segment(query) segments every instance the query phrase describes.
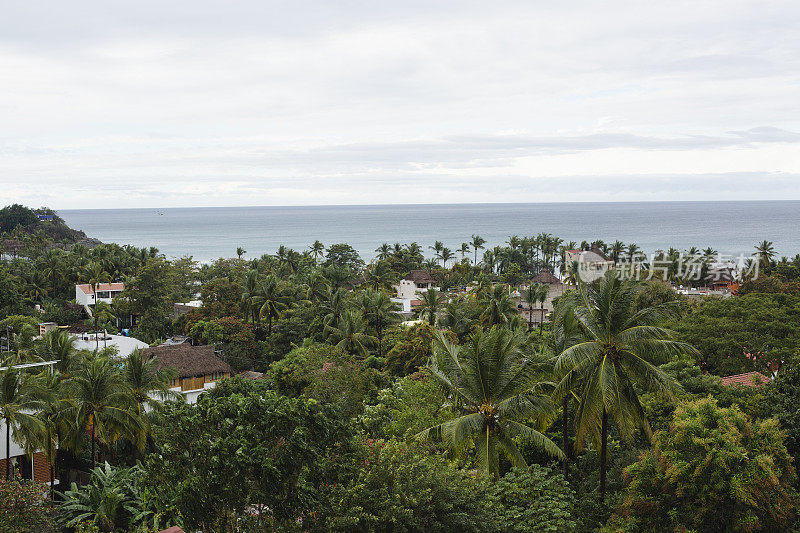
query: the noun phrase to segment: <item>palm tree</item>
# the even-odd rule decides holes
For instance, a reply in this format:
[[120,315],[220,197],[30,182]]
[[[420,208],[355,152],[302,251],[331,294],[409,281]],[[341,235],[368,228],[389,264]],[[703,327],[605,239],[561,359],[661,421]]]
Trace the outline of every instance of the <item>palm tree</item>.
[[441,309],[446,299],[445,295],[441,294],[440,291],[434,288],[428,288],[427,290],[421,293],[420,316],[423,319],[427,317],[428,322],[431,326],[435,326],[436,322],[437,314]]
[[132,351],[124,361],[122,371],[123,381],[129,390],[135,404],[135,413],[142,421],[145,430],[141,435],[146,438],[150,435],[150,426],[146,411],[159,408],[161,401],[169,399],[176,400],[184,399],[181,394],[171,390],[170,385],[177,376],[177,372],[172,368],[158,368],[156,360],[145,356],[139,349]]
[[470,251],[470,244],[465,242],[463,242],[460,247],[458,251],[459,252],[461,253],[462,259],[463,261],[465,257]]
[[439,258],[442,260],[443,266],[446,266],[447,262],[452,259],[453,259],[454,255],[452,251],[449,248],[445,247],[440,251],[439,256]]
[[31,448],[31,453],[40,449],[48,462],[50,473],[50,497],[52,501],[54,490],[55,468],[59,446],[66,446],[62,436],[67,434],[69,429],[69,423],[65,416],[69,405],[69,400],[65,393],[61,374],[54,368],[48,366],[48,369],[38,376],[39,383],[44,393],[42,397],[43,401],[36,415],[42,424],[35,433]]
[[625,250],[625,246],[623,242],[619,240],[617,240],[611,245],[610,250],[611,254],[611,258],[615,263],[619,263],[619,260],[622,256]]
[[375,252],[378,254],[376,258],[380,261],[385,261],[391,256],[392,250],[391,246],[387,243],[384,242],[379,248],[375,249]]
[[540,305],[541,315],[539,327],[540,329],[540,335],[543,326],[545,309],[545,303],[549,295],[549,285],[542,283],[537,285],[537,300]]
[[0,416],[4,422],[6,431],[5,440],[6,448],[5,479],[10,480],[10,454],[11,436],[13,435],[15,442],[24,443],[35,440],[35,436],[42,428],[42,423],[34,414],[43,404],[43,395],[41,390],[29,374],[25,374],[8,361],[5,366],[0,372]]
[[610,415],[624,437],[629,435],[639,427],[649,436],[650,429],[638,397],[637,388],[645,392],[656,392],[672,396],[679,387],[673,380],[656,366],[678,356],[695,352],[688,344],[674,340],[672,332],[656,325],[667,317],[674,315],[676,308],[673,302],[635,311],[634,299],[640,288],[634,282],[621,280],[609,271],[605,276],[589,284],[581,285],[580,290],[567,297],[586,340],[564,350],[556,359],[555,374],[564,376],[555,392],[559,397],[581,384],[582,390],[577,416],[576,442],[580,447],[588,434],[600,445],[600,501],[605,499],[606,480],[608,419]]
[[242,257],[246,252],[246,250],[242,247],[237,247],[236,252],[238,259],[241,259]]
[[629,262],[632,264],[637,254],[640,250],[639,246],[634,243],[630,243],[627,249]]
[[359,311],[348,310],[340,317],[335,326],[327,326],[328,337],[336,347],[354,355],[359,355],[365,358],[369,355],[369,347],[375,344],[378,339],[366,332],[366,328],[367,324],[364,315]]
[[260,306],[259,307],[259,319],[267,318],[268,322],[268,334],[271,334],[273,321],[280,317],[281,312],[287,308],[287,303],[288,299],[284,292],[283,284],[275,275],[269,274],[264,280],[259,283],[258,293]]
[[254,328],[256,325],[256,321],[259,305],[257,305],[259,294],[259,275],[257,270],[251,268],[246,275],[244,281],[241,299],[241,306],[244,316],[245,321],[250,318]]
[[755,246],[756,252],[754,255],[758,257],[759,267],[764,273],[769,268],[775,255],[773,244],[771,241],[765,240]]
[[74,345],[77,338],[70,335],[65,331],[60,329],[54,329],[44,335],[36,348],[36,355],[44,361],[56,361],[54,366],[60,376],[63,378],[69,377],[71,373],[80,363],[81,357]]
[[321,257],[324,252],[325,248],[323,244],[319,240],[315,240],[315,241],[309,248],[315,260],[315,265],[318,261],[318,258]]
[[444,247],[443,242],[436,240],[433,246],[429,246],[429,249],[433,250],[434,254],[437,258],[440,257],[441,252]]
[[99,355],[95,355],[87,360],[74,376],[64,382],[72,399],[69,411],[78,431],[90,430],[92,467],[96,466],[97,459],[96,448],[98,437],[110,446],[120,435],[126,435],[131,442],[141,442],[140,436],[143,429],[143,422],[137,413],[136,401],[122,374],[109,359]]
[[541,379],[548,365],[543,361],[523,353],[525,335],[521,330],[513,331],[495,326],[489,332],[477,332],[463,348],[452,344],[438,331],[434,339],[434,351],[430,365],[431,374],[447,391],[463,414],[456,418],[424,430],[418,437],[442,440],[451,450],[458,451],[475,442],[477,467],[482,474],[496,478],[499,474],[499,452],[503,452],[514,466],[526,467],[526,462],[514,441],[515,436],[529,441],[550,455],[562,458],[564,453],[545,435],[521,422],[533,419],[542,430],[555,415],[552,406],[543,391],[545,386]]
[[[86,266],[82,274],[83,279],[92,286],[94,293],[94,301],[96,305],[98,300],[97,295],[97,290],[100,283],[110,283],[111,277],[109,273],[104,270],[102,265],[99,262],[93,261]],[[93,313],[95,320],[95,326],[96,348],[99,349],[99,338],[97,334],[98,318],[96,313]]]
[[538,288],[538,284],[532,283],[522,291],[522,298],[528,305],[528,311],[529,317],[528,330],[532,329],[532,312],[534,304],[538,302],[539,296]]
[[370,291],[365,292],[365,304],[364,314],[373,325],[374,323],[378,346],[378,357],[383,357],[382,346],[382,338],[386,327],[397,323],[402,319],[398,313],[400,310],[400,304],[393,302],[389,296],[383,291]]
[[477,265],[477,254],[479,249],[483,249],[486,242],[486,240],[481,237],[477,235],[473,234],[472,237],[471,245],[474,251],[474,265]]
[[488,295],[485,302],[485,308],[480,317],[488,327],[505,324],[511,320],[511,318],[518,314],[516,306],[508,294],[505,286],[501,284],[497,284],[492,289]]
[[[101,320],[104,323],[110,323],[118,318],[113,313],[112,306],[105,302],[100,301],[95,304],[94,312],[96,329]],[[107,346],[107,341],[104,334],[104,346]],[[99,341],[96,337],[96,340],[99,345]]]

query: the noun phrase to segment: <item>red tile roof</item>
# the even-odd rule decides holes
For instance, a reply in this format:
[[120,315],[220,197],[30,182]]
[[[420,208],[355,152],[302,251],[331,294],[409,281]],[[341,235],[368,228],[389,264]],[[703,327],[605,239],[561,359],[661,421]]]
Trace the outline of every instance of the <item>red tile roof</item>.
[[768,383],[771,379],[758,372],[750,372],[741,374],[722,377],[722,384],[726,386],[749,386],[760,387],[764,384]]
[[[98,283],[97,286],[97,291],[124,291],[124,283]],[[94,287],[90,284],[81,284],[76,286],[81,289],[85,294],[90,295],[94,293]]]
[[167,529],[161,531],[158,533],[185,533],[181,528],[177,526],[174,526]]

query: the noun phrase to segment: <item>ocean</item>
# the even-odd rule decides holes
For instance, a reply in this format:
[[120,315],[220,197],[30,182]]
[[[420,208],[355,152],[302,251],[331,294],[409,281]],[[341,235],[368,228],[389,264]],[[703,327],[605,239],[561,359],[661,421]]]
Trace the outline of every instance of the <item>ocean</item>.
[[646,253],[673,247],[684,250],[692,246],[703,248],[710,246],[721,253],[735,256],[753,253],[755,244],[763,240],[772,241],[778,255],[793,256],[800,252],[800,201],[742,201],[738,202],[670,202],[412,205],[369,205],[347,206],[59,210],[58,214],[71,226],[105,242],[156,247],[169,258],[190,255],[202,263],[221,257],[235,257],[237,247],[244,247],[246,259],[274,252],[282,244],[301,252],[317,239],[326,245],[346,242],[353,246],[367,262],[375,256],[375,249],[383,243],[419,243],[430,257],[430,247],[437,239],[455,251],[475,233],[487,240],[486,248],[503,244],[511,235],[530,236],[546,231],[567,241],[619,240],[636,244]]

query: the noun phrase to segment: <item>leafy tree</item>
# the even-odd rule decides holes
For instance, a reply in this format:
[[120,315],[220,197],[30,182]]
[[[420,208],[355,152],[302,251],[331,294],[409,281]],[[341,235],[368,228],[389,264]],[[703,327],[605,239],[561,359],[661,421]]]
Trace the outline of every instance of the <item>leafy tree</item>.
[[[395,329],[390,336],[394,344],[387,354],[386,359],[386,370],[395,376],[404,376],[414,373],[427,364],[432,354],[432,345],[436,330],[427,323],[419,323],[406,328],[402,327]],[[458,339],[455,334],[445,330],[444,335],[450,342],[457,343]]]
[[489,331],[475,334],[468,344],[459,347],[447,341],[441,333],[437,333],[431,367],[431,373],[453,397],[463,414],[456,418],[427,429],[419,434],[423,438],[441,439],[452,450],[461,450],[471,442],[475,442],[477,467],[483,475],[495,477],[499,475],[499,452],[503,452],[514,466],[525,466],[526,462],[514,441],[515,436],[529,441],[550,455],[561,458],[564,454],[548,437],[518,421],[536,420],[542,427],[552,416],[553,410],[547,398],[542,393],[542,377],[547,365],[522,351],[526,336],[523,332],[494,327]]
[[58,530],[54,526],[53,510],[44,495],[41,483],[23,480],[16,478],[9,480],[0,477],[0,531],[7,533],[54,533]]
[[703,370],[719,375],[729,375],[752,371],[758,371],[769,375],[791,359],[800,343],[800,297],[783,294],[751,294],[744,296],[725,299],[713,298],[705,299],[699,307],[672,323],[671,327],[681,339],[695,346],[699,351],[698,363]]
[[715,400],[708,398],[681,405],[677,410],[669,431],[658,432],[652,449],[645,452],[639,461],[628,468],[626,474],[629,482],[624,501],[609,529],[623,531],[787,531],[792,524],[798,499],[792,485],[795,479],[795,473],[776,420],[751,421],[736,408],[719,408]]
[[786,436],[786,447],[788,451],[795,459],[795,465],[800,458],[800,364],[794,362],[783,367],[776,378],[766,387],[766,394],[765,403],[769,406],[771,413],[780,423]]
[[245,508],[252,505],[277,523],[307,529],[310,517],[305,511],[319,507],[323,497],[321,485],[328,462],[326,452],[350,439],[347,427],[336,415],[336,408],[306,398],[289,398],[267,390],[259,383],[233,378],[221,382],[193,406],[173,404],[166,407],[163,422],[158,433],[159,453],[149,455],[146,467],[148,486],[161,497],[174,500],[188,530],[224,530],[245,515]]
[[505,532],[570,532],[578,530],[574,512],[576,502],[574,493],[560,474],[540,465],[531,465],[528,469],[515,468],[489,487],[488,497],[496,514],[497,530]]
[[429,454],[424,448],[391,441],[367,441],[363,464],[349,484],[334,488],[330,499],[331,505],[325,525],[329,531],[357,531],[380,532],[398,531],[415,532],[467,532],[493,530],[493,511],[486,498],[486,485],[455,469],[441,457]]
[[92,469],[90,483],[80,488],[74,483],[62,495],[63,499],[59,509],[60,514],[65,526],[71,528],[83,523],[88,523],[98,527],[99,531],[110,532],[126,529],[133,517],[133,499],[129,469],[112,468],[107,462],[103,465]]
[[325,266],[335,266],[348,269],[352,272],[357,272],[364,268],[364,263],[355,249],[348,244],[344,243],[334,244],[327,248]]

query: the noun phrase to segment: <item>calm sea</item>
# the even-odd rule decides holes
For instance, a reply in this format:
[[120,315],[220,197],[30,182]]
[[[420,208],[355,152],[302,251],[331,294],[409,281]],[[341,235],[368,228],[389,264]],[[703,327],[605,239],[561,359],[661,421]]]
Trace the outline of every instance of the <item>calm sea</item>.
[[156,247],[168,257],[190,255],[201,262],[221,257],[235,257],[236,247],[244,247],[249,258],[275,252],[280,244],[302,251],[317,238],[326,245],[344,242],[351,244],[367,262],[381,242],[420,243],[429,255],[429,246],[438,239],[454,251],[476,233],[487,240],[487,247],[502,244],[511,235],[524,236],[547,232],[569,241],[596,240],[634,242],[646,253],[672,246],[682,250],[695,246],[702,248],[710,246],[722,253],[735,255],[752,253],[755,243],[765,239],[773,242],[777,254],[793,256],[800,251],[800,201],[761,201],[757,202],[683,202],[405,205],[282,207],[63,210],[58,212],[69,225],[105,242]]

